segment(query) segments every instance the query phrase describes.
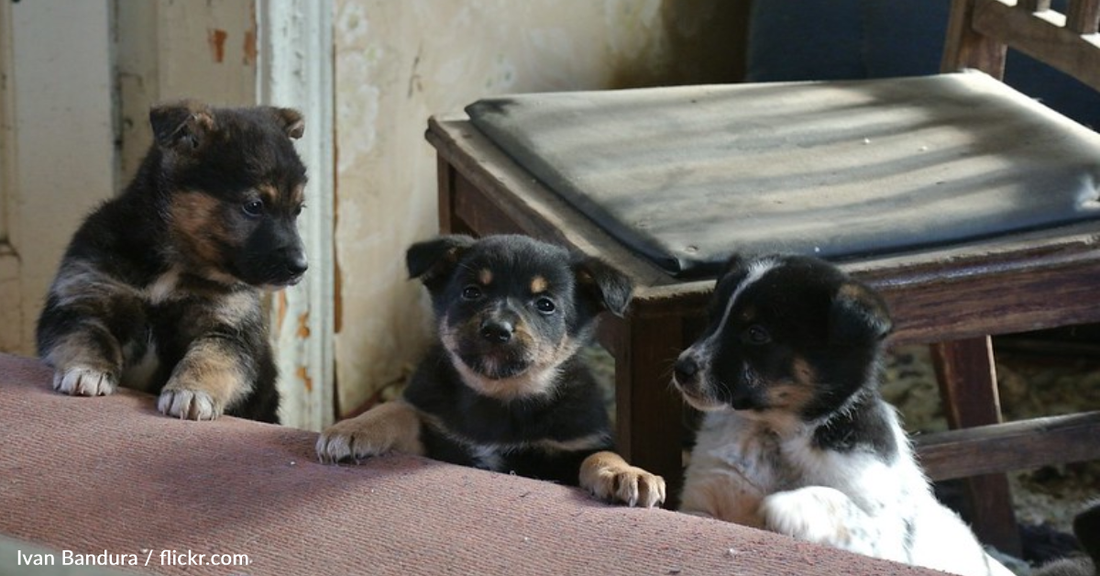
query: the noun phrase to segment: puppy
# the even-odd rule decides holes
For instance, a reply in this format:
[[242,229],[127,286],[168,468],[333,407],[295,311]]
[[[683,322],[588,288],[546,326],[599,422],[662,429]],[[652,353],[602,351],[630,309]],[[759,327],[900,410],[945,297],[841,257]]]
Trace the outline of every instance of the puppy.
[[613,452],[609,420],[596,382],[577,352],[591,340],[597,315],[604,310],[621,316],[630,301],[632,286],[626,277],[597,259],[574,256],[564,249],[522,236],[491,236],[477,241],[467,236],[444,236],[410,246],[406,261],[411,277],[420,278],[430,293],[437,322],[437,340],[415,372],[401,400],[380,405],[357,417],[337,423],[321,435],[316,446],[319,459],[328,462],[364,458],[396,450],[469,466],[581,486],[600,497],[648,507],[665,501],[664,479],[631,466]]
[[71,239],[37,324],[37,352],[55,369],[53,387],[66,394],[90,396],[110,394],[120,385],[159,394],[158,409],[168,415],[197,420],[213,419],[223,413],[277,423],[276,373],[261,304],[261,288],[279,288],[299,282],[308,265],[295,221],[303,206],[305,169],[290,140],[302,136],[303,120],[297,111],[280,107],[214,108],[190,101],[153,108],[149,114],[155,138],[134,179],[121,195],[93,211]]
[[953,513],[935,500],[892,407],[883,401],[878,391],[880,358],[884,339],[892,325],[885,303],[874,292],[823,261],[799,256],[772,256],[750,259],[734,256],[718,280],[705,332],[675,362],[673,383],[689,404],[705,413],[685,478],[681,510],[776,532],[869,555],[966,575],[1012,574],[986,554],[967,526]]
[[1093,502],[1084,510],[1075,517],[1073,525],[1074,534],[1085,554],[1062,559],[1049,562],[1034,572],[1032,576],[1098,576],[1100,564],[1100,499]]

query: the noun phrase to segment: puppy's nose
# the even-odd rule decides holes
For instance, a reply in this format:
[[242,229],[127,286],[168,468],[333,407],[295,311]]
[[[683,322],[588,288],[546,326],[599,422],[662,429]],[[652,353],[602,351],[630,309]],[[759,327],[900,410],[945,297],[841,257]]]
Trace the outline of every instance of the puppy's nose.
[[690,383],[694,381],[698,372],[698,365],[694,358],[690,356],[685,356],[678,359],[674,366],[674,371],[676,380],[681,383]]
[[295,251],[286,255],[285,264],[288,273],[295,276],[303,274],[308,268],[308,261],[303,251]]
[[487,320],[482,323],[480,333],[483,338],[491,342],[498,343],[505,343],[510,341],[514,331],[514,327],[512,323],[505,320]]

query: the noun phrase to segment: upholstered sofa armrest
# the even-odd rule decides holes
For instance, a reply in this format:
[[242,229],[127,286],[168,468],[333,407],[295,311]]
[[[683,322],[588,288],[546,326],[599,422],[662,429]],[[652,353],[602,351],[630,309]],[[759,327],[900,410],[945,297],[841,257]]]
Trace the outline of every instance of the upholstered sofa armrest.
[[338,575],[355,574],[731,574],[772,576],[818,574],[934,574],[925,571],[798,542],[777,535],[663,510],[631,509],[603,504],[577,489],[399,455],[377,458],[359,465],[325,466],[314,460],[315,433],[224,417],[214,422],[179,421],[156,413],[154,397],[126,391],[98,398],[71,398],[51,391],[49,370],[36,360],[0,354],[0,532],[7,545],[0,547],[0,574],[36,573],[25,564],[32,549],[19,551],[20,542],[32,543],[40,559],[51,553],[57,566],[74,557],[138,562],[137,570],[167,574]]

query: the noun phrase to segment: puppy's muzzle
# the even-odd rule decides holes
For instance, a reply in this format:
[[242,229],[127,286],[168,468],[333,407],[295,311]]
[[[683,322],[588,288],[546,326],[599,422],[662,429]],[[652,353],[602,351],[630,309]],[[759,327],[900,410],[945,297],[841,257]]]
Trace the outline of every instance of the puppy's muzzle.
[[515,327],[513,323],[504,319],[488,318],[481,323],[479,333],[482,338],[493,344],[502,344],[510,342],[515,332]]
[[697,382],[699,371],[699,367],[697,362],[692,356],[681,356],[676,362],[674,366],[674,376],[677,383],[682,386],[694,386]]
[[285,272],[288,277],[294,278],[302,276],[308,270],[308,260],[303,250],[299,246],[294,248],[284,249],[283,262]]

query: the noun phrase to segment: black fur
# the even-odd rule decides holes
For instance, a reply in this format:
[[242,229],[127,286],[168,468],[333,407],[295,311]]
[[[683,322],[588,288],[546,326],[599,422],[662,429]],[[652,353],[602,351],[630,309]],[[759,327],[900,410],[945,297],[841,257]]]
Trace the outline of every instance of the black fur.
[[[222,412],[268,422],[277,422],[276,371],[260,301],[260,287],[279,287],[298,282],[308,265],[295,223],[302,206],[305,169],[290,140],[302,135],[302,118],[295,110],[269,107],[213,108],[191,101],[156,107],[149,113],[155,140],[125,192],[92,212],[71,239],[37,325],[38,352],[56,369],[55,387],[71,394],[109,394],[119,383],[159,394],[173,380],[180,390],[211,395],[211,410],[184,405],[179,417],[213,418]],[[155,350],[155,366],[149,378],[124,382],[124,372]],[[222,381],[226,394],[202,389],[203,379]],[[73,376],[73,370],[86,371],[83,376]]]
[[[465,236],[446,236],[413,245],[406,254],[410,276],[421,279],[430,293],[441,337],[420,364],[403,396],[425,417],[421,435],[428,456],[450,462],[576,485],[581,462],[590,454],[613,447],[609,419],[596,382],[576,351],[591,340],[596,316],[605,309],[621,315],[629,302],[632,287],[626,277],[597,260],[576,256],[561,248],[521,236],[491,236],[477,241]],[[545,386],[531,388],[495,388],[502,379],[524,379],[541,370],[550,375]],[[531,359],[532,349],[550,350],[565,346],[568,352],[554,356],[549,366]],[[479,389],[482,381],[492,390]]]
[[[694,348],[709,354],[705,359],[686,353],[676,362],[676,382],[688,398],[708,396],[711,401],[762,414],[775,410],[794,410],[803,421],[816,425],[813,440],[818,448],[845,451],[865,448],[891,459],[897,450],[876,384],[883,340],[892,326],[882,298],[832,265],[814,258],[795,256],[773,256],[757,259],[733,256],[718,280],[710,310],[708,327]],[[774,395],[780,383],[795,389],[783,398],[805,396],[794,405],[786,405]],[[769,260],[774,263],[766,272],[752,276],[761,262]],[[727,305],[736,293],[736,299],[727,316]],[[705,382],[699,376],[704,368],[708,375]],[[707,340],[709,347],[698,347]]]

